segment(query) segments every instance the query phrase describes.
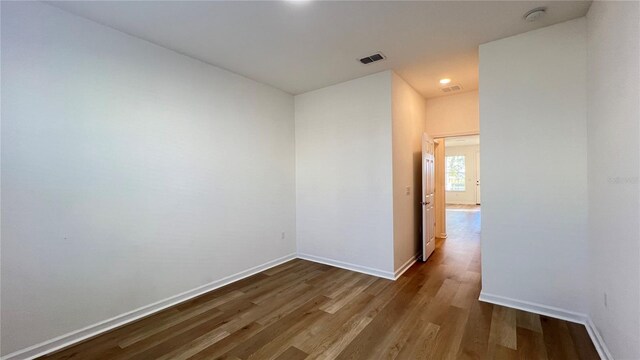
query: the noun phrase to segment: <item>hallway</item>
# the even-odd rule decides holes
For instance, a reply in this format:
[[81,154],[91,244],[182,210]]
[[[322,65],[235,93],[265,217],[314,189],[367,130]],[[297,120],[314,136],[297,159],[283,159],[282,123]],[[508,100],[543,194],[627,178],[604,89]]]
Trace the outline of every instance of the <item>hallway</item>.
[[598,359],[584,326],[477,301],[480,290],[480,212],[473,209],[449,209],[447,213],[449,234],[447,240],[438,240],[437,249],[427,263],[416,263],[396,282],[303,260],[294,260],[235,283],[47,357],[55,359],[282,359]]
[[[480,205],[447,205],[447,240],[439,240],[438,254],[445,255],[438,267],[457,269],[449,272],[449,279],[460,280],[460,287],[454,298],[458,298],[462,288],[466,288],[466,298],[470,303],[468,315],[459,347],[458,358],[521,359],[599,359],[584,326],[531,313],[477,301],[481,289],[480,270],[480,240],[481,218]],[[459,306],[453,300],[451,306]],[[460,273],[464,274],[461,279]]]

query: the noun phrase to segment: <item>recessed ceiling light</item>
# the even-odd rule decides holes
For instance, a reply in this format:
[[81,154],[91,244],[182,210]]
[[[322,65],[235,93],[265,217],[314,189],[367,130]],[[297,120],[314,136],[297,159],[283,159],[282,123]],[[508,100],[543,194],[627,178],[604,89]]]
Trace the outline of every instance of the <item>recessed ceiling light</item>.
[[447,84],[451,82],[451,79],[447,78],[443,78],[445,79],[441,79],[440,82],[439,80],[440,84]]

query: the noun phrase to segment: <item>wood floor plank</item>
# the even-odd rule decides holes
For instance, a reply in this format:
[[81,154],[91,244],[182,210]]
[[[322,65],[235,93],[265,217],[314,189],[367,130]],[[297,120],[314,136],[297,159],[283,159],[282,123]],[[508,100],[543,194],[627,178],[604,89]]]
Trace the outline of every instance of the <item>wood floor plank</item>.
[[[393,358],[405,356],[408,353],[416,352],[421,353],[415,349],[421,348],[420,344],[415,344],[415,335],[423,336],[417,340],[424,341],[429,341],[433,330],[440,327],[433,323],[441,318],[436,309],[449,302],[447,299],[451,299],[455,294],[459,284],[457,282],[433,276],[425,282],[423,274],[414,275],[414,279],[419,284],[419,289],[415,294],[398,321],[393,327],[389,329],[390,334],[387,336],[377,345],[375,350],[378,358]],[[432,331],[426,332],[422,331],[424,326]],[[423,326],[418,328],[415,326]],[[412,351],[411,347],[415,347]]]
[[472,305],[458,354],[458,359],[485,359],[487,354],[493,310],[494,305],[477,301]]
[[298,259],[294,259],[285,263],[272,268],[266,270],[262,272],[264,274],[270,276],[275,275],[279,273],[284,271],[301,264],[304,262]]
[[490,332],[489,343],[498,345],[515,350],[517,350],[516,316],[516,311],[517,310],[501,306],[494,306]]
[[303,282],[306,280],[315,277],[322,273],[321,271],[313,271],[307,273],[300,276],[299,281],[291,282],[287,282],[280,285],[276,287],[263,292],[259,295],[249,296],[251,302],[258,305],[274,299],[280,297],[285,296],[292,291],[295,291],[296,286],[302,286],[307,288],[311,288]]
[[248,356],[247,359],[252,360],[267,360],[274,359],[284,352],[291,345],[291,339],[302,330],[310,326],[326,313],[318,308],[313,311],[305,314],[304,318],[291,327],[286,329],[271,341],[267,343],[255,352]]
[[325,271],[325,273],[323,276],[314,278],[306,281],[305,282],[312,286],[327,286],[331,283],[336,282],[339,278],[348,276],[350,272],[345,272],[344,269],[332,267]]
[[307,358],[307,354],[301,350],[293,346],[292,346],[285,350],[281,355],[276,358],[276,360],[302,360],[306,358]]
[[282,318],[268,326],[264,326],[257,323],[250,324],[240,329],[221,341],[215,346],[207,348],[194,356],[193,359],[209,359],[218,357],[226,354],[245,358],[275,338],[287,329],[295,326],[300,320],[314,312],[319,312],[318,307],[328,300],[325,296],[317,295],[313,299],[302,304],[287,314]]
[[[307,349],[310,354],[310,358],[318,358],[331,359],[336,357],[371,321],[395,296],[398,290],[403,288],[407,284],[410,279],[408,278],[402,278],[395,282],[387,283],[388,287],[379,292],[377,296],[372,297],[365,292],[359,295],[367,305],[362,308],[360,301],[353,301],[347,308],[341,309],[334,319],[330,319],[339,325],[346,316],[352,316],[337,330],[330,326],[321,331],[315,330],[319,337],[325,336],[322,341],[317,345],[300,344],[302,349]],[[319,323],[320,327],[325,324]],[[320,350],[326,347],[326,350]],[[326,336],[327,332],[330,336]]]
[[389,329],[393,327],[396,322],[400,321],[402,315],[414,296],[421,287],[422,282],[420,277],[415,279],[411,279],[405,286],[401,288],[397,295],[376,314],[373,319],[353,341],[338,355],[337,359],[359,359],[370,358],[375,355],[376,348],[385,337],[389,335]]
[[580,359],[587,360],[595,360],[599,359],[597,352],[593,343],[592,342],[584,325],[573,323],[567,322],[567,326],[572,340],[576,350]]
[[156,359],[159,360],[183,360],[187,359],[208,347],[209,347],[230,335],[227,331],[220,330],[209,332],[185,344]]
[[497,360],[518,360],[518,354],[517,350],[502,346],[498,344],[493,344],[489,343],[488,359]]
[[188,358],[192,360],[217,359],[226,356],[230,358],[237,357],[229,355],[228,353],[239,344],[254,337],[264,329],[264,326],[254,322],[245,326],[226,337],[215,343],[214,346],[209,346]]
[[477,286],[474,284],[461,283],[452,301],[451,305],[464,309],[470,309],[473,304],[477,301]]
[[330,298],[334,299],[338,297],[343,293],[349,291],[359,282],[366,276],[359,273],[352,273],[340,281],[336,283],[327,290],[326,296]]
[[448,239],[436,239],[436,250],[428,261],[415,263],[396,282],[304,260],[296,259],[202,295],[135,322],[49,355],[47,359],[89,359],[94,360],[161,359],[295,360],[302,359],[394,359],[404,360],[427,359],[597,359],[597,353],[584,326],[477,301],[481,286],[480,268],[479,213],[475,207],[462,207],[448,214]]
[[450,306],[447,311],[447,316],[449,320],[441,324],[435,341],[435,347],[429,355],[429,359],[455,359],[459,351],[463,335],[464,335],[464,328],[469,316],[469,312],[466,310],[458,308],[454,306]]
[[[335,336],[340,333],[342,327],[354,318],[362,318],[362,312],[366,311],[368,306],[374,297],[365,293],[360,293],[349,303],[343,308],[335,314],[327,313],[311,325],[302,331],[293,338],[291,344],[308,353],[314,352],[316,348]],[[326,304],[319,308],[324,311]],[[327,303],[332,303],[334,299],[330,299]]]
[[150,347],[134,354],[134,355],[124,357],[127,359],[134,359],[138,360],[149,359],[158,359],[170,353],[175,349],[184,345],[206,334],[215,330],[219,327],[220,323],[217,319],[213,319],[213,320],[205,322],[189,329],[177,335],[173,335],[155,343]]
[[448,318],[449,314],[448,311],[457,292],[460,285],[459,282],[449,279],[445,279],[442,283],[436,294],[433,296],[433,300],[429,302],[429,306],[425,309],[425,313],[428,317],[428,321],[441,326],[450,320]]
[[309,355],[308,359],[335,359],[354,338],[370,323],[372,319],[368,317],[353,317],[336,332],[334,336],[326,337],[324,339]]
[[[215,309],[207,309],[204,311],[182,317],[182,314],[178,314],[174,317],[160,323],[153,327],[145,328],[131,333],[118,342],[118,346],[121,348],[125,348],[152,336],[186,321],[188,321],[196,316],[211,310],[215,310],[212,313],[220,316],[224,313]],[[193,321],[192,324],[195,325],[199,323],[198,321]]]
[[481,276],[480,272],[465,270],[461,277],[461,281],[465,283],[469,283],[478,286],[480,285]]
[[552,360],[559,359],[578,359],[579,357],[574,343],[569,332],[567,322],[560,320],[543,316],[541,318],[541,322],[548,359]]
[[540,316],[537,314],[530,313],[523,311],[517,310],[516,319],[517,326],[523,328],[542,334],[542,329],[540,320]]
[[522,360],[547,360],[547,355],[544,340],[542,333],[522,327],[518,327],[517,332],[518,358]]
[[321,309],[331,314],[335,314],[339,310],[355,298],[376,280],[374,276],[369,276],[359,280],[358,282],[350,286],[348,292],[345,296],[332,298],[333,299],[324,305]]
[[421,288],[406,307],[398,319],[388,330],[388,334],[378,342],[373,350],[375,354],[374,358],[381,359],[394,359],[405,345],[409,337],[410,332],[418,321],[422,318],[421,315],[427,307],[428,302],[432,299],[425,296],[419,296]]
[[261,282],[269,277],[261,273],[259,273],[237,281],[232,283],[210,292],[201,295],[187,301],[181,303],[177,305],[173,308],[179,311],[185,310],[202,303],[210,301],[211,299],[220,297],[229,292],[235,291],[254,283]]
[[[280,277],[272,276],[257,284],[252,284],[240,289],[239,290],[246,294],[245,299],[252,301],[259,298],[265,294],[273,294],[274,291],[278,291],[292,286],[290,285],[301,285],[303,282],[298,281],[299,278],[307,275],[307,274],[316,270],[315,266],[312,266],[307,269],[299,269],[299,271],[286,274]],[[225,309],[223,305],[221,309]]]
[[312,290],[307,288],[307,289],[290,300],[274,309],[261,318],[256,321],[265,326],[270,324],[280,319],[285,316],[291,311],[295,309],[304,303],[317,296],[318,292]]
[[377,278],[375,282],[365,290],[369,294],[374,295],[374,296],[378,294],[391,283],[393,282],[392,280]]
[[[152,327],[143,328],[137,331],[134,331],[122,338],[123,339],[117,343],[122,349],[129,346],[152,335],[156,334],[175,325],[188,320],[196,316],[219,307],[219,306],[244,295],[242,292],[234,290],[219,297],[183,310],[177,313],[173,316]],[[218,314],[223,314],[220,310]]]
[[400,350],[396,358],[399,359],[427,359],[433,351],[440,327],[438,325],[431,323],[426,323],[422,320],[419,320],[410,332],[404,345]]
[[[236,317],[238,313],[242,313],[255,305],[248,302],[238,302],[235,302],[235,310],[220,314],[218,309],[211,310],[212,316],[207,312],[190,319],[182,322],[139,341],[133,346],[122,348],[121,354],[116,359],[145,358],[145,356],[138,356],[156,347],[170,347],[187,342],[208,332],[213,330],[221,324],[231,320]],[[160,357],[165,354],[161,351],[157,351]]]
[[329,299],[322,295],[316,295],[316,296],[269,326],[264,328],[257,334],[236,345],[229,353],[240,358],[245,359],[276,339],[284,333],[293,329],[302,329],[306,328],[307,324],[320,316],[327,314],[318,308]]

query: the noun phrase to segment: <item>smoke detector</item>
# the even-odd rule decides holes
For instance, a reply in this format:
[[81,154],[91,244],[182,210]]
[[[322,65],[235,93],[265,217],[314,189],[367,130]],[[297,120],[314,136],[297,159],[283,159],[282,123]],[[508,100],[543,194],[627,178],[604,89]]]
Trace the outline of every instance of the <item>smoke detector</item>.
[[546,7],[539,7],[530,10],[523,15],[523,19],[524,19],[529,22],[535,22],[546,14]]

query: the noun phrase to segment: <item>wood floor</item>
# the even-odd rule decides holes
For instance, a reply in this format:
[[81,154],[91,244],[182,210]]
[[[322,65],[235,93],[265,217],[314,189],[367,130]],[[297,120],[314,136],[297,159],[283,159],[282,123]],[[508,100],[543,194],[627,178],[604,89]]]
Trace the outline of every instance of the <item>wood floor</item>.
[[479,205],[465,204],[447,204],[446,207],[447,210],[460,211],[480,211],[480,207]]
[[438,241],[438,248],[427,263],[417,263],[395,282],[302,260],[294,260],[123,327],[46,357],[56,359],[333,359],[598,359],[584,326],[477,301],[480,289],[479,212],[449,211],[448,240]]

